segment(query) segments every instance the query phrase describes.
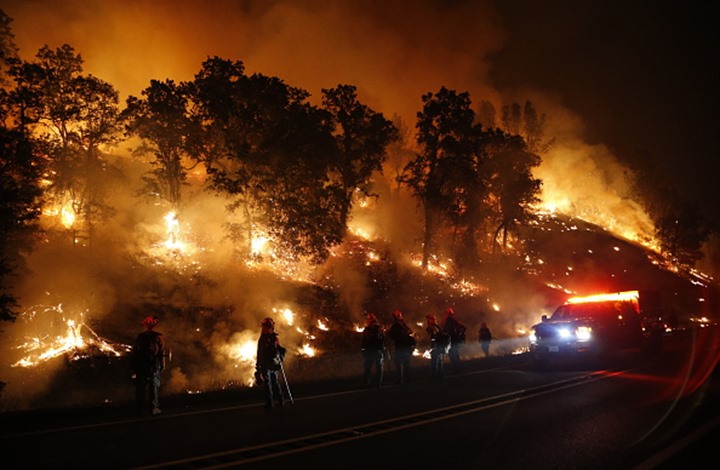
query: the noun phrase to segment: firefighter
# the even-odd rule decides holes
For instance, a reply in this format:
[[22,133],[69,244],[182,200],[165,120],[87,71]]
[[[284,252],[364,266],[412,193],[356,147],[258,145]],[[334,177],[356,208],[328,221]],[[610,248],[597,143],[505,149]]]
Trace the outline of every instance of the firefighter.
[[401,310],[395,310],[392,315],[393,317],[393,323],[388,331],[388,336],[394,344],[394,362],[396,370],[398,383],[402,384],[408,381],[411,363],[411,358],[416,345],[416,341],[412,331],[409,326],[405,323]]
[[442,379],[443,373],[443,366],[444,358],[447,353],[449,346],[449,336],[443,332],[434,314],[431,313],[426,315],[427,325],[426,329],[430,342],[430,350],[431,380],[436,381]]
[[135,395],[138,414],[144,414],[148,408],[151,415],[157,415],[161,413],[159,406],[159,389],[161,381],[161,373],[164,369],[165,345],[163,334],[154,330],[160,321],[157,316],[152,315],[146,317],[141,323],[145,330],[136,336],[131,353],[131,365],[135,382],[136,391]]
[[479,329],[478,338],[480,345],[485,357],[489,356],[489,350],[490,344],[492,340],[492,335],[490,330],[485,322],[482,322]]
[[441,329],[450,336],[450,347],[448,352],[448,356],[453,367],[453,370],[456,374],[460,372],[461,364],[461,349],[465,341],[466,326],[457,319],[454,309],[450,307],[446,309],[446,315]]
[[383,363],[386,352],[385,339],[385,333],[377,318],[374,314],[371,313],[366,316],[366,325],[363,330],[361,341],[361,350],[363,358],[363,372],[362,385],[365,387],[370,386],[372,369],[375,368],[375,385],[381,388],[383,379]]
[[272,318],[268,317],[261,321],[261,334],[258,341],[256,359],[256,368],[255,377],[258,384],[264,384],[265,396],[265,407],[269,409],[273,408],[275,403],[280,407],[284,407],[284,397],[279,382],[279,374],[285,357],[286,349],[280,345],[277,334],[274,327],[275,323]]

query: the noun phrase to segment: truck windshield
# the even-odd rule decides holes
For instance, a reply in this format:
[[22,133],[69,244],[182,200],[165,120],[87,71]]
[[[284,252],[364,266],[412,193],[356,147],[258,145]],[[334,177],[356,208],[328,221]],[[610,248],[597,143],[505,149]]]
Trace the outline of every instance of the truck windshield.
[[631,315],[638,315],[633,303],[629,302],[624,302],[616,301],[614,302],[597,302],[560,305],[553,314],[551,320],[570,320],[582,318],[610,319],[611,318],[622,318]]

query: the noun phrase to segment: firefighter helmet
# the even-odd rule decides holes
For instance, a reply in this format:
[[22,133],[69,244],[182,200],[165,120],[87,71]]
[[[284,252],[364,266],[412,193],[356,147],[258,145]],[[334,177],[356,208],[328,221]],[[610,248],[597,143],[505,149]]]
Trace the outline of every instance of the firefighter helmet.
[[158,317],[154,315],[150,315],[145,318],[141,323],[143,327],[147,329],[151,329],[155,327],[159,322],[159,321]]
[[261,326],[268,327],[273,328],[275,323],[273,319],[269,317],[267,317],[261,321]]
[[403,319],[403,315],[401,311],[397,309],[393,311],[392,316],[397,320],[401,320]]

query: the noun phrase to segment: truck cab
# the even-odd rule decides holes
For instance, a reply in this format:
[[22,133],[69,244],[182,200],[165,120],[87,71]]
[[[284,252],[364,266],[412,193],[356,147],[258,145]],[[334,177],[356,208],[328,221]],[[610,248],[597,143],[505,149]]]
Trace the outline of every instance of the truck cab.
[[626,350],[640,350],[643,346],[643,332],[638,290],[570,298],[556,309],[550,317],[546,317],[539,323],[532,326],[529,337],[530,351],[537,363],[543,364],[554,358],[595,358],[607,356]]

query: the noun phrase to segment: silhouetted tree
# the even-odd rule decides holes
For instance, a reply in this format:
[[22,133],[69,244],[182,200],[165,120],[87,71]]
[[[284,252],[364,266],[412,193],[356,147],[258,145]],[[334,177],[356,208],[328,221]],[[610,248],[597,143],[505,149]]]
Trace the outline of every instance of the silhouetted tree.
[[482,100],[480,103],[477,117],[477,121],[486,129],[494,129],[497,125],[497,114],[496,110],[494,106],[491,101],[486,100]]
[[[529,151],[541,155],[546,152],[552,146],[554,139],[546,140],[545,131],[546,115],[538,113],[533,103],[529,100],[522,106],[517,103],[503,106],[501,110],[501,118],[500,126],[507,134],[520,136],[524,139]],[[481,114],[479,119],[485,128],[494,128],[496,110],[490,101],[482,101],[480,107]]]
[[714,229],[700,211],[697,203],[683,198],[679,190],[668,181],[661,178],[659,174],[651,167],[635,165],[633,174],[628,176],[629,183],[633,189],[633,195],[645,209],[653,222],[655,229],[654,234],[658,241],[662,252],[667,256],[681,263],[692,266],[703,257],[703,243],[709,239]]
[[515,135],[520,135],[523,127],[522,110],[521,106],[517,103],[511,103],[513,104],[503,106],[501,110],[501,124],[503,129],[510,134]]
[[127,99],[127,106],[123,113],[126,123],[126,131],[129,136],[135,135],[142,139],[142,144],[133,152],[137,155],[152,155],[150,162],[153,168],[149,173],[143,176],[144,186],[141,193],[147,196],[159,197],[167,201],[173,209],[178,210],[181,199],[181,188],[186,182],[188,171],[194,167],[186,157],[186,152],[191,149],[190,142],[196,138],[197,128],[190,115],[186,87],[177,85],[173,80],[160,81],[152,80],[149,87],[142,91],[142,98],[131,96]]
[[51,184],[48,189],[58,204],[69,206],[82,222],[84,235],[90,238],[94,223],[112,214],[112,208],[106,203],[107,177],[114,170],[105,159],[102,148],[108,148],[116,144],[121,129],[118,106],[118,93],[111,85],[93,76],[82,74],[82,58],[67,43],[54,51],[45,45],[37,52],[35,62],[21,64],[11,69],[17,84],[14,103],[21,108],[21,126],[33,126],[33,137],[37,139],[36,148],[42,149],[49,159],[50,171],[48,177]]
[[333,134],[338,149],[333,167],[343,194],[341,210],[341,224],[346,224],[355,191],[359,190],[367,195],[367,186],[373,173],[381,171],[383,164],[387,157],[387,148],[389,144],[399,139],[398,131],[391,122],[380,113],[374,111],[358,101],[356,87],[348,85],[340,85],[334,89],[322,89],[324,109],[329,112],[334,127]]
[[424,214],[424,224],[422,265],[426,269],[436,233],[443,220],[456,221],[466,208],[471,192],[475,192],[477,185],[481,183],[479,179],[479,162],[477,158],[480,132],[480,126],[475,124],[469,94],[456,92],[442,87],[437,94],[429,93],[422,97],[423,109],[418,115],[416,127],[418,131],[417,139],[420,150],[412,161],[408,163],[400,180],[409,187],[421,204]]
[[327,112],[317,109],[306,102],[309,95],[306,91],[286,85],[282,80],[260,74],[246,76],[242,62],[233,62],[215,57],[206,61],[192,84],[193,115],[202,125],[202,137],[195,143],[193,151],[206,165],[211,189],[227,194],[235,199],[230,209],[242,209],[247,243],[249,247],[258,224],[266,228],[278,244],[293,253],[319,261],[327,257],[331,246],[340,242],[344,233],[343,208],[343,189],[339,182],[330,179],[330,170],[337,157],[337,148],[332,134],[334,126]]
[[539,202],[540,180],[533,177],[532,172],[541,162],[540,157],[529,150],[527,144],[521,136],[507,134],[499,130],[485,132],[485,150],[488,156],[486,166],[486,178],[489,189],[489,198],[496,227],[492,238],[494,247],[498,237],[502,234],[502,247],[506,245],[508,233],[512,231],[516,225],[526,225],[528,221],[532,219],[532,206]]
[[33,235],[39,232],[36,222],[40,214],[42,192],[41,179],[45,170],[44,161],[34,149],[30,140],[19,122],[13,102],[16,84],[10,70],[18,64],[17,51],[10,25],[12,20],[0,9],[0,115],[1,119],[0,128],[0,321],[13,321],[16,316],[17,300],[12,293],[12,279],[19,274],[23,265],[23,255],[30,251],[35,239]]

